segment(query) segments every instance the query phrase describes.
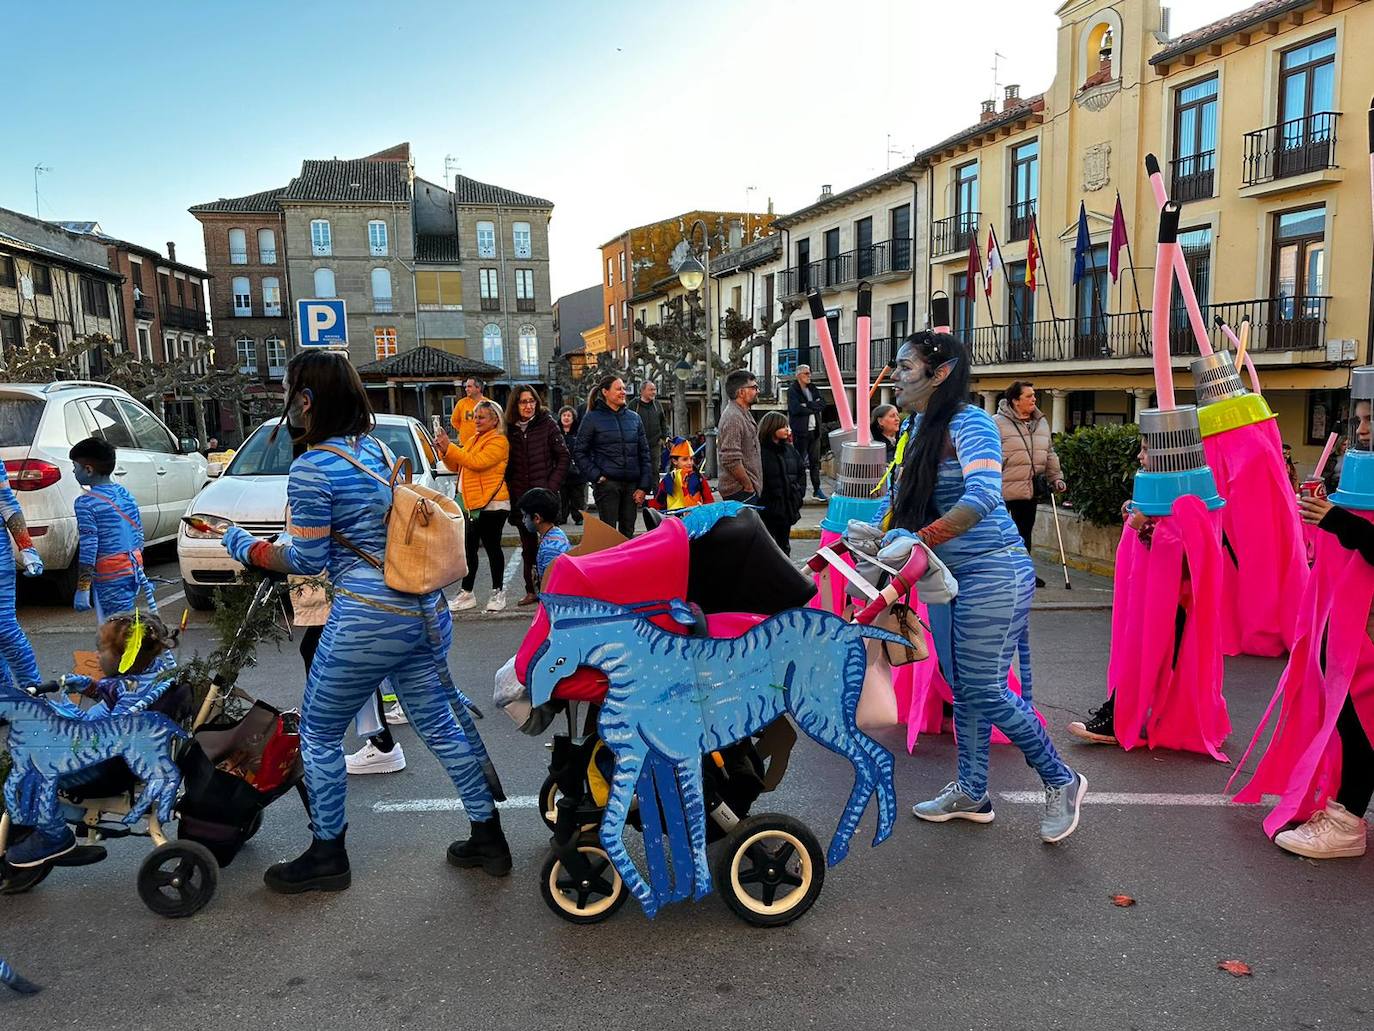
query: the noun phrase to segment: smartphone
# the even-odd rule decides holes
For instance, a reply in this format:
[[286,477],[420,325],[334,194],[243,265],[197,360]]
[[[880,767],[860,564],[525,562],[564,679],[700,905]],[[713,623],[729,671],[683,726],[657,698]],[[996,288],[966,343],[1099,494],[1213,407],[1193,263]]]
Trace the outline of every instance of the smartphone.
[[432,437],[437,438],[442,429],[442,425],[440,417],[437,415],[432,415]]
[[181,520],[188,528],[203,536],[222,537],[228,528],[229,524],[221,522],[212,522],[201,516],[195,515],[185,515]]

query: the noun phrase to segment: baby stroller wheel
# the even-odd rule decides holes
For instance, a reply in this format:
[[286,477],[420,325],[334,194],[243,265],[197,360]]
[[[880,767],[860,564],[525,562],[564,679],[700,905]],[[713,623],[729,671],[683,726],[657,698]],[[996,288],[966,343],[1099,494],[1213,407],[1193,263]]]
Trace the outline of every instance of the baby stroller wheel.
[[825,870],[825,855],[818,840],[805,824],[786,815],[766,813],[752,816],[739,823],[725,840],[717,857],[713,874],[716,887],[729,908],[746,923],[763,927],[784,926],[810,910],[822,888]]
[[46,879],[53,869],[53,864],[49,862],[36,867],[26,868],[16,868],[0,860],[0,895],[11,895],[25,893]]
[[548,829],[552,831],[556,829],[557,813],[557,801],[562,796],[555,777],[551,774],[545,780],[539,791],[538,797],[541,816]]
[[589,865],[588,878],[579,880],[566,870],[557,853],[551,850],[542,866],[540,874],[540,891],[547,906],[561,918],[574,924],[592,924],[609,918],[623,905],[629,894],[609,857],[594,834],[585,834],[578,840],[577,849]]
[[189,917],[201,909],[213,898],[218,882],[219,866],[210,850],[195,841],[179,840],[160,845],[148,855],[140,866],[137,883],[139,895],[146,905],[157,915],[169,918]]
[[259,811],[251,820],[243,833],[243,840],[245,843],[253,838],[260,831],[263,821],[263,812]]

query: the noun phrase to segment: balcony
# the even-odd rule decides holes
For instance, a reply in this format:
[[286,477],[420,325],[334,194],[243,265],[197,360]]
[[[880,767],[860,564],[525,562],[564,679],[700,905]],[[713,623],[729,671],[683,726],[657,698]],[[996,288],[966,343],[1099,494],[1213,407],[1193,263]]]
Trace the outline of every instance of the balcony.
[[814,288],[825,289],[840,289],[863,280],[882,281],[887,278],[898,278],[911,273],[912,240],[906,238],[883,241],[776,273],[776,291],[779,296],[786,297],[804,295]]
[[155,308],[150,297],[140,292],[135,296],[134,303],[134,311],[135,319],[139,320],[150,321],[154,319],[156,315]]
[[391,297],[374,297],[374,305],[373,310],[377,313],[389,313],[393,311],[393,302]]
[[[1131,311],[1070,318],[1043,320],[1021,325],[976,326],[968,337],[974,363],[981,366],[1131,358],[1148,359],[1152,354],[1152,312]],[[1218,303],[1201,307],[1213,347],[1227,347],[1226,338],[1214,321],[1218,317],[1235,330],[1246,317],[1251,321],[1250,353],[1283,352],[1324,349],[1329,297],[1291,298],[1287,297]],[[1198,353],[1186,312],[1178,305],[1171,314],[1169,339],[1171,356],[1190,357]]]
[[976,237],[981,218],[981,212],[968,211],[935,221],[932,227],[932,256],[936,258],[955,254],[966,253]]
[[199,309],[172,305],[166,305],[163,310],[162,321],[164,326],[191,330],[203,333],[207,331],[207,323],[205,313]]
[[1033,200],[1015,202],[1008,207],[1008,223],[1007,238],[1008,242],[1015,242],[1029,239],[1037,203]]
[[517,298],[517,312],[533,312],[536,310],[534,298]]
[[1336,163],[1337,123],[1341,113],[1323,112],[1285,122],[1246,134],[1244,140],[1243,187],[1251,187],[1337,167]]
[[1171,172],[1170,198],[1178,203],[1212,197],[1214,190],[1215,166],[1215,150],[1210,150],[1195,154],[1175,158],[1170,162]]
[[259,263],[263,265],[275,265],[277,262],[277,253],[275,249],[269,250],[260,250]]
[[500,305],[499,298],[491,297],[482,297],[480,300],[480,310],[484,312],[496,312],[500,311]]
[[[870,342],[869,380],[870,385],[884,367],[890,363],[895,349],[900,342],[894,338],[872,338]],[[793,349],[796,353],[796,365],[810,365],[814,382],[828,382],[828,373],[818,345],[812,344]],[[842,379],[846,382],[855,382],[856,342],[843,342],[835,345],[836,355]]]

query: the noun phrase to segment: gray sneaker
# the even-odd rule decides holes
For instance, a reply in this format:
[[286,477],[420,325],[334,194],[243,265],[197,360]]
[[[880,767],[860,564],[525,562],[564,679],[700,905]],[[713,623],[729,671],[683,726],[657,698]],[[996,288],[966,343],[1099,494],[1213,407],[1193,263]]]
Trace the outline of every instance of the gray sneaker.
[[933,799],[912,806],[912,814],[923,821],[941,823],[956,819],[961,819],[983,824],[992,822],[995,816],[989,794],[976,800],[965,794],[956,782],[951,782]]
[[1045,811],[1042,819],[1040,832],[1043,842],[1056,843],[1066,838],[1076,830],[1080,817],[1081,803],[1087,789],[1087,781],[1083,775],[1075,772],[1071,783],[1058,787],[1045,787]]

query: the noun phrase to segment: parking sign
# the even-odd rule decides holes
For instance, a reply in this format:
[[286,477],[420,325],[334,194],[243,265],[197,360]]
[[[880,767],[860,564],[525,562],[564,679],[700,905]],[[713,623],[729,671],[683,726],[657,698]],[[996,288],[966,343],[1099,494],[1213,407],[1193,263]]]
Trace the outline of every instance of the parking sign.
[[332,298],[328,299],[298,299],[298,321],[301,348],[324,347],[348,347],[345,299]]

